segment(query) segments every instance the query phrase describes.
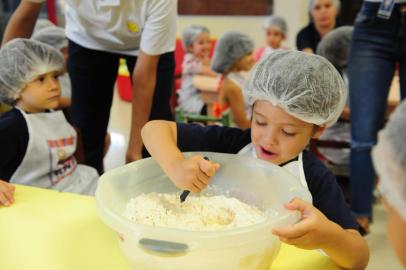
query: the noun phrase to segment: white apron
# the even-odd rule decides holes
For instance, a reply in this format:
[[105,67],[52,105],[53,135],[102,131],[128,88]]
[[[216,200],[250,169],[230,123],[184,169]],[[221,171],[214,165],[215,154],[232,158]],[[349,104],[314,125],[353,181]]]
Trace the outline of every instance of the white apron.
[[61,111],[27,114],[23,110],[19,109],[26,121],[28,129],[29,139],[25,155],[21,163],[10,179],[12,183],[53,189],[66,192],[70,192],[93,195],[97,185],[98,175],[96,170],[88,166],[82,165],[78,165],[73,155],[76,149],[77,134],[73,128],[66,120]]
[[[280,167],[284,169],[285,169],[291,174],[295,176],[299,179],[301,184],[308,190],[308,187],[307,182],[305,176],[303,167],[302,152],[298,155],[298,160],[292,161]],[[251,157],[258,158],[256,152],[254,145],[251,142],[238,152],[239,155],[249,156]]]
[[246,114],[247,119],[251,119],[252,113],[252,107],[248,102],[246,97],[244,94],[243,87],[246,80],[248,76],[248,73],[243,71],[239,71],[241,72],[230,72],[227,76],[227,78],[234,82],[241,90],[243,94],[244,102],[244,110]]

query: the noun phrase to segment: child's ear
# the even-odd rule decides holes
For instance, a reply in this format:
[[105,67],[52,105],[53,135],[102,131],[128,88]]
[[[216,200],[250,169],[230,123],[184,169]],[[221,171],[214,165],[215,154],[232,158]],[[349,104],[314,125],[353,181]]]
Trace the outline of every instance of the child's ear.
[[315,126],[313,132],[312,139],[318,139],[324,131],[327,128],[324,126]]

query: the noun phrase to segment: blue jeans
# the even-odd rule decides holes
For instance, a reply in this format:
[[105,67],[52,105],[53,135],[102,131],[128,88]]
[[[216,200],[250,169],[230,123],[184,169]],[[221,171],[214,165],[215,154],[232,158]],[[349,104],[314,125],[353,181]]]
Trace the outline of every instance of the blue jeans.
[[351,127],[352,139],[350,165],[351,193],[351,210],[356,216],[372,218],[372,210],[373,190],[375,175],[370,154],[372,147],[377,143],[377,134],[384,124],[388,93],[394,74],[396,64],[399,63],[400,69],[401,98],[406,97],[406,14],[400,12],[401,5],[396,4],[391,16],[387,21],[376,16],[380,4],[364,2],[355,22],[355,26],[352,39],[348,71],[351,117]]
[[[104,171],[103,162],[103,152],[105,137],[107,130],[112,102],[114,85],[116,80],[119,63],[119,58],[125,58],[130,72],[132,72],[137,59],[133,56],[124,55],[85,48],[70,40],[69,45],[68,71],[71,79],[72,89],[72,112],[71,116],[72,124],[80,129],[82,137],[86,164],[95,168],[101,175]],[[157,77],[150,116],[149,119],[159,119],[172,120],[172,115],[169,102],[172,91],[175,65],[173,52],[169,52],[161,55],[158,63],[157,72]],[[143,157],[150,156],[144,147],[143,152]]]

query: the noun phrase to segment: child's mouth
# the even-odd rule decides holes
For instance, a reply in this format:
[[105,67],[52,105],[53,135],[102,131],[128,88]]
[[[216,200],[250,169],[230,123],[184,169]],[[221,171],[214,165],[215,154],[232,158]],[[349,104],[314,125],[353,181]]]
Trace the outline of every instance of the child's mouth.
[[276,153],[269,151],[262,147],[260,147],[261,152],[261,156],[267,159],[275,159],[277,155]]

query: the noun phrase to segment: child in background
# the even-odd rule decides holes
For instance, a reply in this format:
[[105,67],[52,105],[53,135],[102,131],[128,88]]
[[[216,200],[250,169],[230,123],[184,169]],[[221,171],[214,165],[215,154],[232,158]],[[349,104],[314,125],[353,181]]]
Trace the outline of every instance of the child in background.
[[200,96],[200,91],[193,86],[193,76],[198,75],[217,76],[217,74],[210,69],[210,60],[209,56],[211,48],[210,32],[206,27],[199,25],[193,25],[188,27],[183,31],[182,36],[183,47],[186,52],[182,65],[182,71],[181,88],[179,92],[179,107],[181,108],[186,112],[190,113],[203,114],[203,115],[207,114],[207,109]]
[[266,35],[266,47],[262,47],[255,50],[253,54],[254,60],[257,61],[261,59],[261,57],[268,55],[277,50],[284,49],[288,49],[282,46],[282,42],[286,39],[287,35],[287,26],[286,22],[282,17],[278,16],[272,15],[263,20],[263,24],[262,25]]
[[242,91],[242,87],[246,78],[246,72],[250,70],[254,64],[254,60],[252,56],[252,52],[254,48],[254,42],[247,35],[233,31],[228,31],[218,41],[215,48],[212,65],[212,69],[216,72],[222,74],[219,87],[219,100],[213,107],[215,116],[220,117],[223,112],[230,108],[233,121],[237,127],[244,129],[250,127],[251,107],[244,99]]
[[146,124],[142,131],[142,138],[147,149],[178,188],[195,192],[199,192],[206,187],[220,165],[207,160],[198,155],[185,159],[180,151],[211,151],[246,155],[264,160],[280,166],[297,176],[303,186],[307,187],[312,195],[313,204],[296,199],[286,204],[286,208],[302,212],[302,220],[294,225],[273,229],[273,234],[277,236],[284,242],[305,249],[322,249],[338,266],[348,269],[365,269],[369,255],[368,246],[357,230],[358,226],[351,214],[333,174],[314,156],[305,149],[311,138],[317,138],[325,128],[335,124],[345,104],[347,93],[343,80],[335,68],[325,58],[296,51],[280,51],[267,56],[258,63],[250,74],[244,90],[253,109],[251,128],[246,130],[216,126],[203,127],[195,124],[183,124],[164,121],[152,121]]
[[384,204],[386,208],[388,215],[387,225],[388,237],[397,255],[404,267],[406,267],[406,175],[406,103],[404,100],[394,111],[384,129],[379,132],[377,145],[372,149],[372,157],[375,169],[379,178],[378,189],[383,198]]
[[51,20],[41,18],[39,20],[38,18],[34,27],[33,32],[34,33],[45,28],[50,27],[55,27],[55,24],[50,21]]
[[64,28],[53,26],[48,26],[37,31],[33,33],[32,39],[46,44],[52,47],[61,52],[64,58],[64,63],[65,63],[62,76],[57,77],[60,83],[61,91],[60,104],[60,108],[67,108],[71,106],[71,84],[69,76],[67,72],[68,45],[68,40],[66,37]]
[[62,111],[52,111],[59,106],[60,94],[60,87],[57,78],[64,70],[64,60],[62,55],[50,46],[33,40],[23,39],[15,39],[5,45],[0,51],[0,101],[11,105],[15,108],[0,117],[0,147],[2,154],[0,161],[0,179],[13,183],[53,189],[61,191],[85,194],[94,194],[97,183],[98,175],[95,169],[82,165],[78,165],[73,155],[76,150],[76,133],[72,126],[66,121]]

